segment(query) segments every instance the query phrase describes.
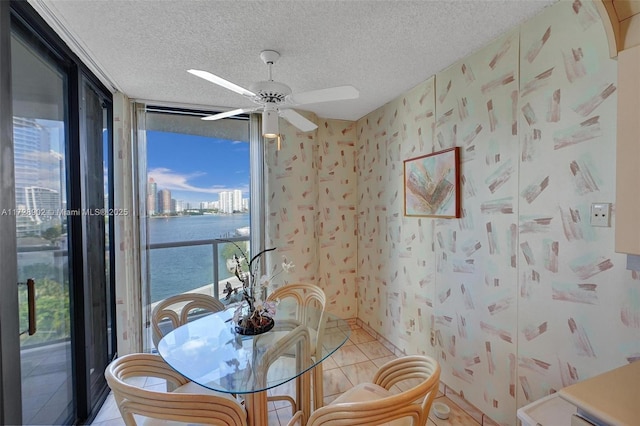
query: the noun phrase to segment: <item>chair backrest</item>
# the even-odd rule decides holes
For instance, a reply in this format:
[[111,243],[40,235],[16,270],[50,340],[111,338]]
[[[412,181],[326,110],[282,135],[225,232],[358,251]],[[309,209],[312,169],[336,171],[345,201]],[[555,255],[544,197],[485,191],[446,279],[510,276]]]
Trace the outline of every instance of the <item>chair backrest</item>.
[[[188,321],[190,315],[195,311],[219,312],[225,309],[224,304],[210,295],[194,293],[183,293],[165,299],[157,303],[152,312],[151,318],[152,326],[152,337],[155,347],[167,332],[174,329]],[[170,327],[166,327],[164,321],[170,322]]]
[[346,425],[351,426],[362,425],[373,426],[403,418],[411,418],[413,426],[427,424],[429,411],[438,390],[440,367],[437,361],[431,357],[415,355],[398,358],[388,362],[380,367],[373,380],[375,384],[383,387],[388,390],[394,385],[405,380],[414,385],[409,389],[393,395],[370,401],[346,402],[335,402],[324,406],[313,412],[306,426],[330,425],[335,426]]
[[314,346],[321,350],[321,344],[326,322],[325,307],[326,309],[326,296],[323,290],[316,285],[304,283],[291,283],[277,289],[267,296],[267,300],[272,301],[290,299],[296,304],[295,319],[301,323],[306,325],[317,331],[316,335],[311,338],[316,341]]
[[112,390],[119,410],[127,426],[133,426],[137,424],[134,414],[168,421],[231,426],[246,426],[246,412],[239,402],[231,397],[220,396],[213,394],[205,394],[162,392],[145,389],[134,384],[136,377],[152,377],[164,379],[175,387],[185,384],[189,381],[174,370],[157,355],[140,353],[125,355],[111,362],[105,370],[105,376],[108,384]]

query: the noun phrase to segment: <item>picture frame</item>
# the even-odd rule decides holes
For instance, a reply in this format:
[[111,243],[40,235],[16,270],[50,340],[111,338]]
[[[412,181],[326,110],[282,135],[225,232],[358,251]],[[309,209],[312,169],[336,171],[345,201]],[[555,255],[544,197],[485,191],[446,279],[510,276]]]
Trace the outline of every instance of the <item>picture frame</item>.
[[461,218],[460,197],[460,151],[458,146],[422,156],[404,160],[404,216],[410,216],[444,218]]

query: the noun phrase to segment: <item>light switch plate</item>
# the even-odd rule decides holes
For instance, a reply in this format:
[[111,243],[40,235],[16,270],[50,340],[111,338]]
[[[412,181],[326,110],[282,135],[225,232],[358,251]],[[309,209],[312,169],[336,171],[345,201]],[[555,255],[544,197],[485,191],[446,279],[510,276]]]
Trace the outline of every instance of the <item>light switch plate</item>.
[[592,226],[597,227],[610,227],[611,203],[593,203],[591,206],[591,216],[590,222]]

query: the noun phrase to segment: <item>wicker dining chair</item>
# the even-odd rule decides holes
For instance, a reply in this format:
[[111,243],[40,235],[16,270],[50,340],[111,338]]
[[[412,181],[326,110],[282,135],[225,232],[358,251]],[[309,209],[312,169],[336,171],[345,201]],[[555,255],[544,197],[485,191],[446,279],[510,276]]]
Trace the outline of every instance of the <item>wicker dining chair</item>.
[[[344,393],[329,404],[314,411],[304,426],[372,426],[379,425],[402,426],[423,426],[427,424],[430,408],[438,391],[440,367],[437,361],[431,357],[414,355],[401,357],[390,361],[381,366],[375,375],[372,383],[362,383]],[[394,385],[404,381],[411,388],[395,393],[391,390]],[[302,421],[302,414],[299,410],[287,425],[291,426]]]
[[[325,306],[326,308],[326,297],[324,291],[316,285],[304,283],[291,283],[277,289],[268,295],[268,300],[282,303],[293,302],[296,306],[294,319],[300,323],[306,325],[309,330],[311,341],[310,353],[312,357],[322,357],[322,340],[326,323]],[[324,392],[323,394],[323,374],[322,363],[318,363],[312,372],[313,394],[313,404],[315,410],[323,405]]]
[[[137,353],[123,356],[112,361],[105,370],[106,380],[114,395],[116,403],[124,421],[127,426],[137,426],[137,417],[142,416],[154,419],[153,424],[170,424],[176,422],[207,424],[221,426],[247,426],[247,415],[245,409],[235,398],[227,394],[210,391],[202,394],[202,388],[189,381],[164,362],[160,356],[152,354]],[[136,378],[157,377],[167,381],[167,388],[175,388],[175,390],[164,392],[142,388],[136,385]]]
[[198,313],[211,312],[217,312],[225,309],[224,304],[210,295],[195,293],[184,293],[169,297],[157,303],[152,312],[151,318],[152,328],[152,338],[153,342],[156,347],[164,335],[168,332],[184,324],[189,320],[189,316],[197,315]]

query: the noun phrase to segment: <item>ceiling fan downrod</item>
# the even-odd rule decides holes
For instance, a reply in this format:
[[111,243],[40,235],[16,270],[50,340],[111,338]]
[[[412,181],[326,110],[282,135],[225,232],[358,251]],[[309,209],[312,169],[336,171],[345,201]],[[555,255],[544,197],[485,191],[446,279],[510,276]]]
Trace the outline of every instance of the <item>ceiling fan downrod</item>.
[[269,50],[265,50],[260,53],[260,57],[264,63],[268,66],[268,80],[273,82],[272,75],[272,65],[279,59],[280,55],[277,51]]

